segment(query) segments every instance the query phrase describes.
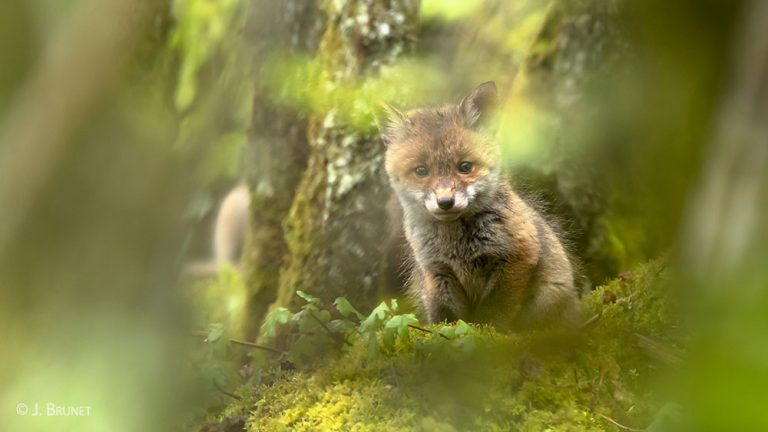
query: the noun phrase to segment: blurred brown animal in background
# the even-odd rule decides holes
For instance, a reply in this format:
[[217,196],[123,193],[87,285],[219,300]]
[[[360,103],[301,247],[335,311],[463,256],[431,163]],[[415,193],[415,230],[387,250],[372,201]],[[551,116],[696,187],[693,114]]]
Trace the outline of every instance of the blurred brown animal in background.
[[217,211],[212,234],[212,259],[197,261],[187,264],[183,272],[183,277],[192,279],[210,277],[214,276],[222,265],[229,265],[236,268],[240,268],[240,261],[248,227],[248,214],[250,202],[250,194],[246,184],[241,182],[228,192],[219,205]]
[[213,238],[214,261],[219,265],[226,263],[238,267],[248,227],[248,210],[250,203],[250,196],[246,183],[240,183],[227,194],[220,204],[214,227]]

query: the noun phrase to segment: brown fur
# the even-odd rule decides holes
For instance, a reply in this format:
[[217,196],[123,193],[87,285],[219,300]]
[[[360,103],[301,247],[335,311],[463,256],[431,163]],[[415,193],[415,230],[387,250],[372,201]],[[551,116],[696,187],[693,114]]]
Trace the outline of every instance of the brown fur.
[[[499,165],[500,151],[487,129],[488,119],[496,105],[496,89],[494,83],[484,83],[458,104],[439,108],[419,109],[404,114],[391,109],[389,124],[384,135],[387,146],[385,167],[402,209],[404,231],[412,254],[411,293],[423,309],[430,323],[460,319],[482,323],[490,323],[500,329],[573,325],[579,318],[579,307],[572,266],[562,243],[549,223],[535,210],[517,195],[501,177]],[[471,162],[471,171],[461,170],[461,162]]]

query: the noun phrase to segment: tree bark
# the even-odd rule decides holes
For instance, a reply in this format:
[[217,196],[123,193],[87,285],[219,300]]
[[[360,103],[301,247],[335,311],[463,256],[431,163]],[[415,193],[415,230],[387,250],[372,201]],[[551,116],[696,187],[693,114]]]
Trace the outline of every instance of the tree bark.
[[254,46],[257,74],[253,113],[248,148],[249,164],[248,183],[251,190],[250,225],[243,256],[244,272],[249,293],[245,331],[248,338],[255,338],[267,308],[276,298],[279,272],[287,252],[282,223],[288,215],[302,171],[306,165],[308,148],[307,135],[307,112],[298,107],[281,104],[275,100],[275,94],[279,93],[272,82],[264,78],[270,65],[278,56],[295,55],[312,56],[316,50],[323,27],[321,12],[314,3],[300,0],[274,2],[268,0],[254,2],[247,28],[247,36]]
[[[343,97],[335,97],[326,112],[316,112],[310,117],[309,140],[310,152],[307,166],[300,183],[286,223],[287,260],[281,271],[278,296],[275,306],[293,306],[297,289],[308,292],[330,303],[338,296],[345,296],[362,310],[372,307],[378,296],[377,289],[383,261],[383,253],[380,244],[386,236],[385,205],[389,191],[383,171],[383,145],[373,124],[353,126],[342,114],[342,105],[351,103]],[[340,4],[336,2],[320,2],[326,13],[327,24],[316,60],[321,66],[325,86],[336,89],[360,83],[367,77],[376,74],[381,66],[389,64],[409,48],[414,40],[419,2],[414,0],[354,0]]]

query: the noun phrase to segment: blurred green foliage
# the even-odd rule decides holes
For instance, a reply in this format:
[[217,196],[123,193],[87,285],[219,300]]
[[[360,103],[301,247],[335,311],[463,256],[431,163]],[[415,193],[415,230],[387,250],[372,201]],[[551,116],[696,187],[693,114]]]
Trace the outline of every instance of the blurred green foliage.
[[421,16],[425,19],[441,19],[453,21],[465,18],[473,12],[477,8],[483,4],[480,2],[470,2],[458,0],[450,0],[446,1],[434,0],[423,0],[421,3]]
[[242,38],[250,5],[240,0],[174,0],[171,11],[176,26],[168,37],[167,58],[179,72],[173,79],[173,106],[181,117],[176,144],[184,152],[200,152],[200,169],[193,174],[195,182],[202,185],[186,214],[196,223],[212,212],[216,196],[243,176],[245,150],[253,103],[254,83],[252,79],[253,65],[249,58],[247,41]]
[[199,329],[205,329],[214,324],[227,332],[231,337],[239,339],[245,337],[244,330],[247,320],[245,306],[247,298],[247,291],[242,274],[236,269],[226,264],[219,266],[215,278],[196,282],[185,295],[190,303],[189,309],[196,315],[194,319]]
[[[358,82],[338,83],[331,84],[329,75],[330,71],[324,70],[319,61],[303,58],[278,56],[268,63],[265,77],[270,83],[272,101],[278,105],[285,104],[291,107],[305,109],[314,114],[324,114],[333,111],[336,120],[362,133],[371,133],[377,130],[377,118],[380,122],[383,118],[382,103],[386,101],[413,106],[428,99],[430,93],[444,78],[434,70],[421,62],[411,59],[398,62],[391,66],[383,66],[377,76]],[[413,80],[417,75],[420,80]]]
[[[671,249],[670,265],[678,265],[683,228],[697,217],[688,213],[692,194],[702,182],[724,90],[739,74],[731,70],[744,2],[700,1],[421,1],[421,37],[414,51],[366,80],[342,80],[323,58],[288,53],[255,60],[248,20],[261,3],[243,0],[105,1],[6,0],[0,3],[0,150],[18,177],[1,173],[0,222],[5,227],[13,210],[23,208],[10,236],[0,238],[0,335],[7,348],[0,360],[0,427],[9,430],[167,430],[204,411],[213,419],[249,416],[249,429],[470,430],[615,430],[612,420],[646,430],[681,430],[673,421],[680,402],[694,430],[766,430],[764,411],[768,382],[766,266],[765,184],[756,186],[757,228],[747,234],[740,259],[721,272],[719,263],[668,279],[664,260],[636,266]],[[294,108],[298,123],[313,115],[347,125],[349,134],[375,135],[383,101],[403,109],[450,101],[489,78],[496,81],[504,97],[499,132],[506,167],[563,221],[598,288],[583,298],[590,325],[571,339],[547,334],[503,335],[464,323],[421,328],[405,305],[385,301],[372,311],[358,310],[342,298],[330,306],[305,293],[297,310],[275,308],[264,324],[266,336],[289,334],[283,354],[232,343],[242,336],[247,286],[233,268],[183,294],[175,290],[177,271],[189,250],[190,227],[210,216],[218,195],[243,175],[246,150],[260,132],[251,130],[254,104]],[[12,412],[17,403],[93,406],[90,418],[24,417]],[[365,37],[391,37],[383,25]],[[204,344],[188,333],[208,328]],[[241,386],[237,403],[222,392]],[[344,1],[319,2],[323,8],[342,8]],[[255,87],[267,87],[264,99],[255,100]],[[726,191],[731,195],[749,194],[747,187]]]
[[179,70],[179,76],[174,98],[176,109],[182,112],[186,111],[195,99],[198,89],[198,75],[202,66],[209,61],[225,38],[227,34],[227,29],[233,24],[232,20],[242,3],[238,0],[221,0],[217,1],[197,0],[175,0],[173,4],[173,14],[178,24],[170,40],[171,46],[180,51],[181,63]]

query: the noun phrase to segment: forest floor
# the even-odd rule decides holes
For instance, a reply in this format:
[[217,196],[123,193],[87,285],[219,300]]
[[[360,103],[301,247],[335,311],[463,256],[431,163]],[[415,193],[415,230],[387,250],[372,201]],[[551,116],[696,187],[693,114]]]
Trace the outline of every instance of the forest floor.
[[[345,340],[335,352],[312,362],[300,362],[294,352],[283,358],[280,365],[261,375],[258,382],[239,388],[237,398],[200,428],[204,431],[246,430],[251,431],[549,431],[660,430],[676,417],[677,406],[664,400],[663,385],[680,365],[685,338],[669,295],[670,279],[663,260],[653,260],[596,289],[582,298],[585,322],[577,332],[539,332],[507,335],[466,323],[421,327],[405,315],[379,315],[381,323],[370,338],[358,337]],[[361,329],[372,319],[361,319]]]

